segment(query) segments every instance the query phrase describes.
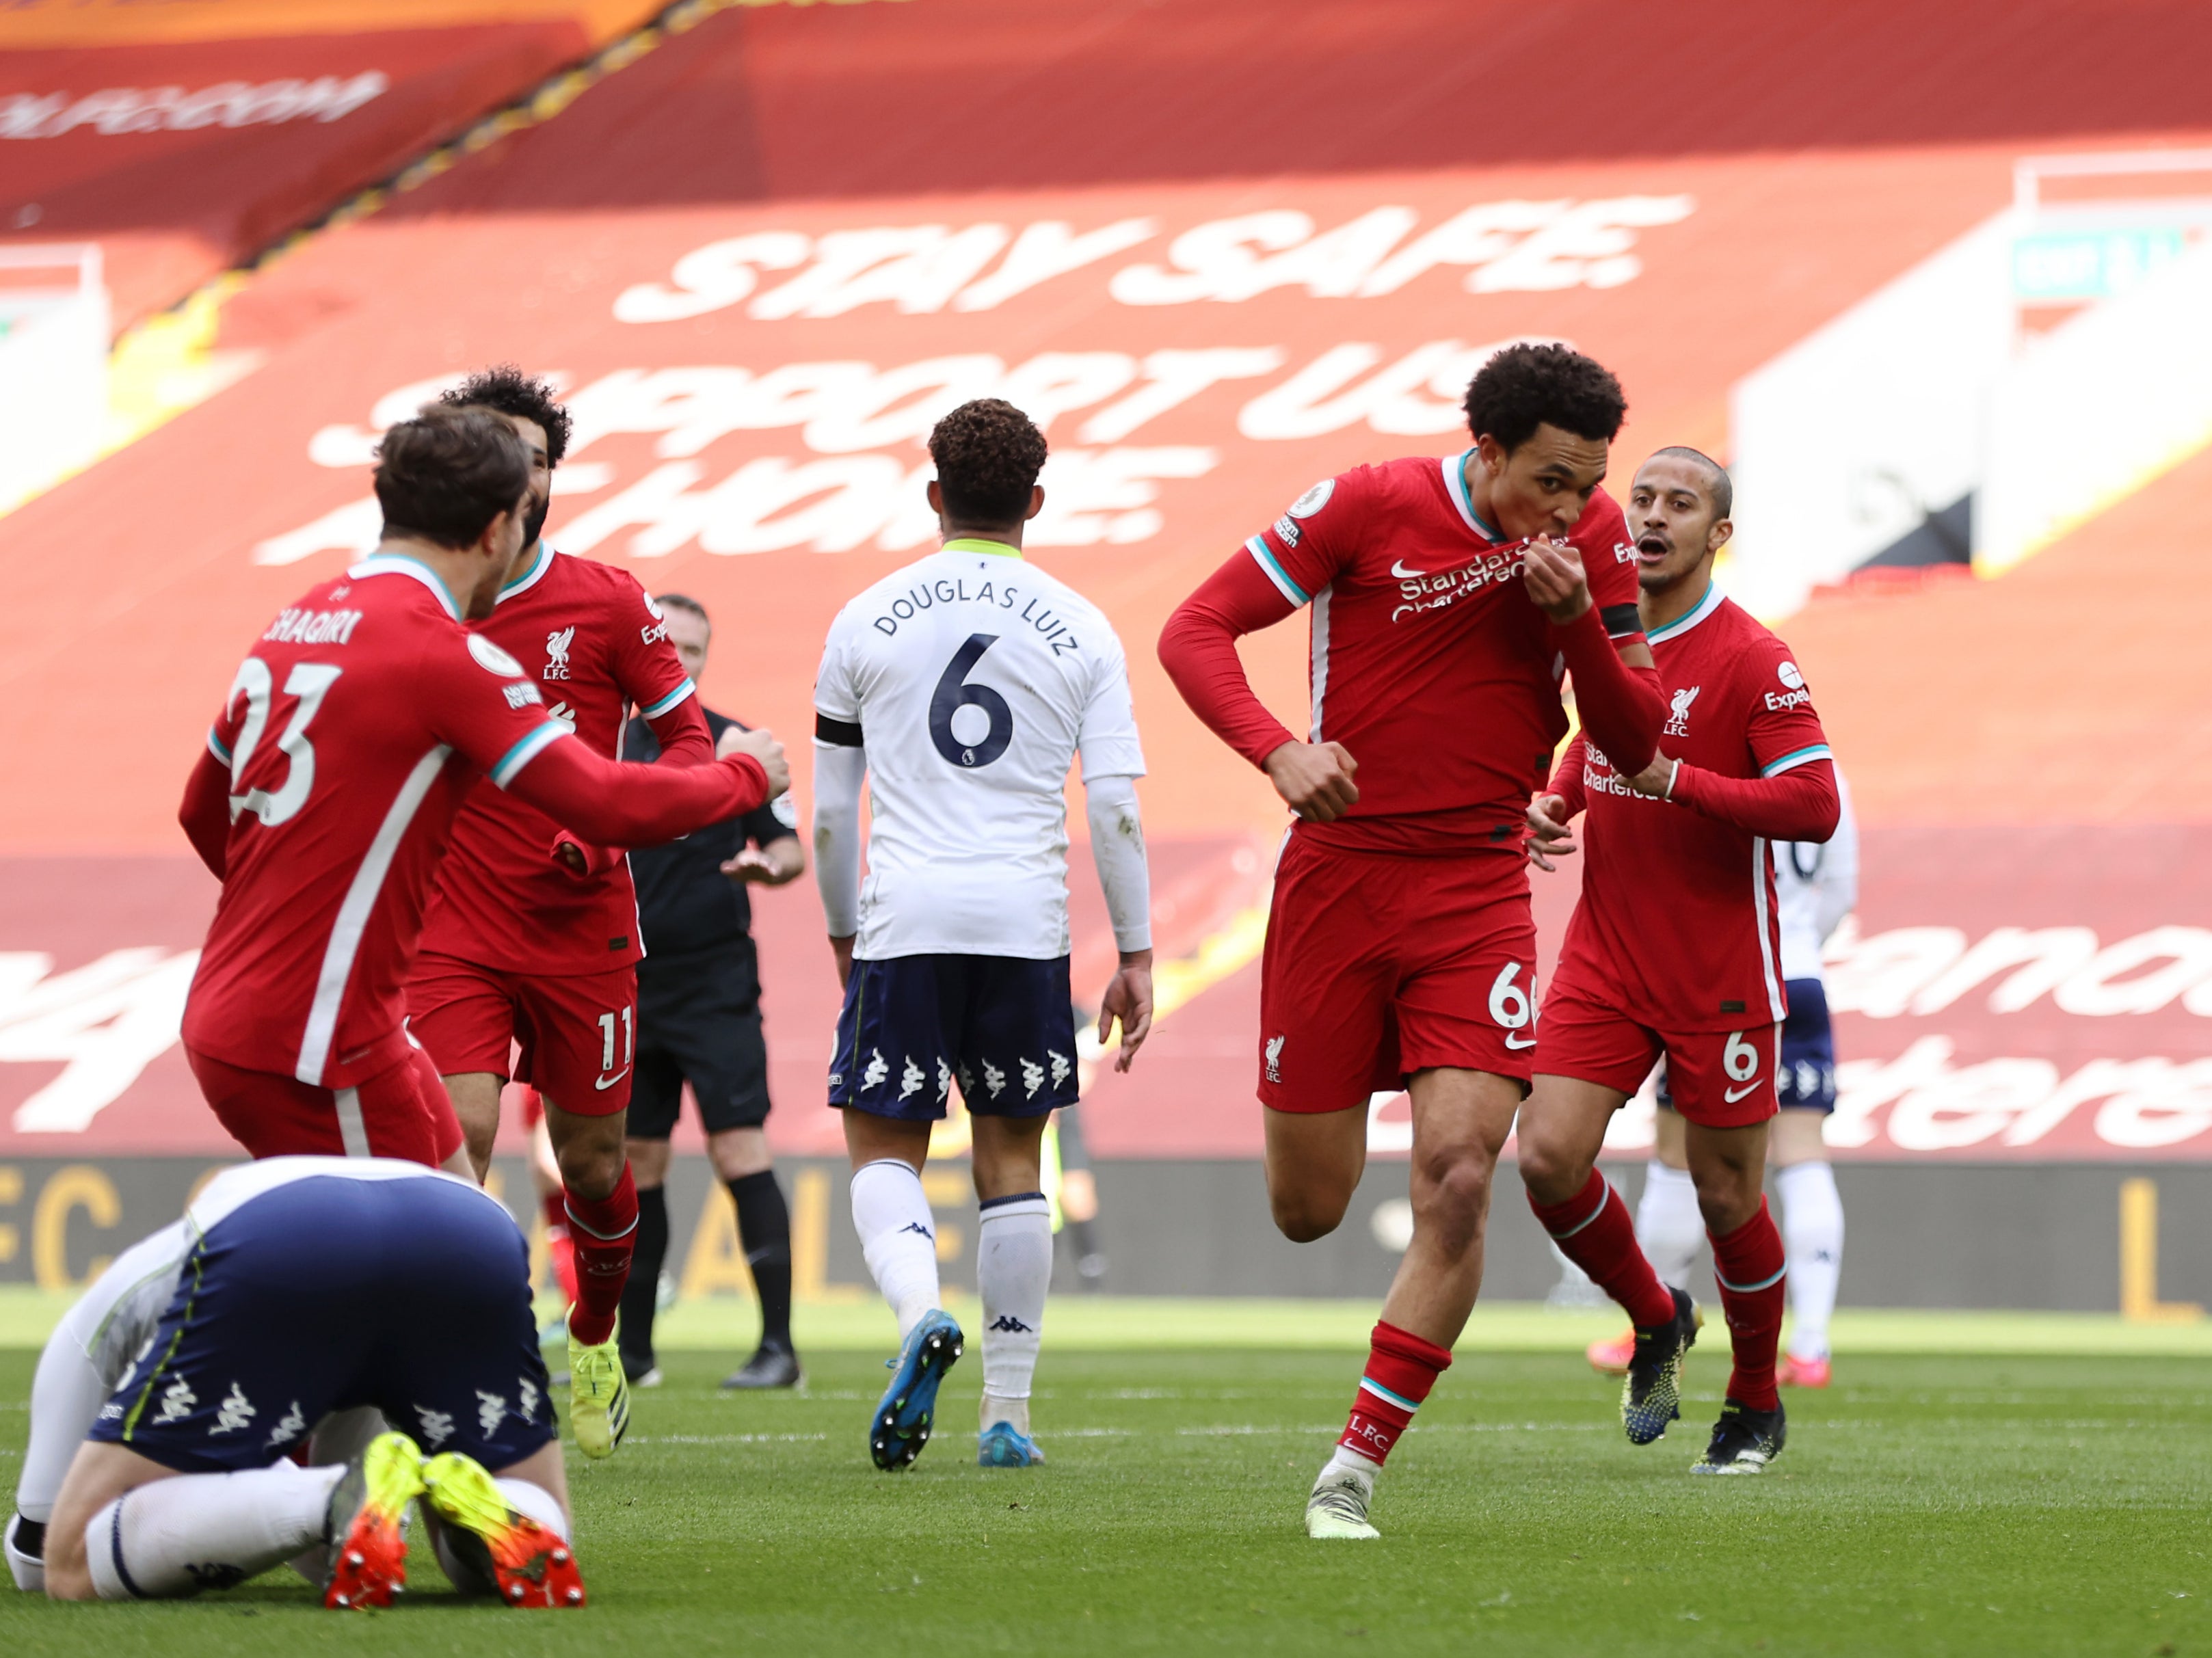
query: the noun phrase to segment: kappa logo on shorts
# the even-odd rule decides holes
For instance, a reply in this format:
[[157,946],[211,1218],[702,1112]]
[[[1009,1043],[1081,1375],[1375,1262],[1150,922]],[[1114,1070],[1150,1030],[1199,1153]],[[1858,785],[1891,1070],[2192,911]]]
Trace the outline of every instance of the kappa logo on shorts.
[[526,1423],[532,1421],[537,1418],[540,1396],[533,1382],[526,1378],[520,1378],[518,1382],[517,1408],[516,1413],[519,1418]]
[[240,1384],[234,1379],[228,1393],[219,1406],[216,1419],[209,1430],[210,1436],[234,1432],[246,1428],[258,1413],[242,1390]]
[[508,1412],[503,1396],[479,1388],[476,1394],[478,1401],[479,1427],[481,1436],[489,1440]]
[[1279,1084],[1282,1080],[1280,1071],[1280,1061],[1286,1038],[1279,1035],[1267,1040],[1264,1046],[1265,1079],[1273,1084]]
[[889,1069],[887,1063],[878,1049],[872,1049],[870,1060],[862,1076],[861,1084],[862,1091],[872,1091],[880,1086],[888,1078]]
[[306,1430],[307,1425],[299,1401],[295,1400],[272,1431],[266,1443],[268,1448],[277,1448],[291,1442]]
[[927,1078],[910,1055],[905,1057],[898,1098],[904,1100],[917,1093],[923,1086]]
[[937,1067],[937,1098],[941,1104],[948,1099],[952,1079],[950,1067],[940,1056]]
[[425,1407],[417,1403],[412,1406],[422,1430],[420,1437],[433,1451],[440,1448],[455,1432],[454,1419],[451,1414]]
[[1048,1057],[1050,1063],[1051,1078],[1055,1088],[1063,1084],[1073,1072],[1073,1065],[1067,1057],[1054,1050],[1048,1050]]
[[154,1418],[156,1426],[184,1419],[198,1403],[198,1396],[183,1376],[177,1376],[163,1393],[161,1407]]
[[1033,1099],[1043,1083],[1045,1075],[1043,1067],[1025,1058],[1019,1058],[1018,1062],[1025,1090],[1025,1098]]
[[991,1096],[995,1100],[1003,1091],[1006,1084],[1006,1073],[986,1059],[982,1063],[984,1084]]

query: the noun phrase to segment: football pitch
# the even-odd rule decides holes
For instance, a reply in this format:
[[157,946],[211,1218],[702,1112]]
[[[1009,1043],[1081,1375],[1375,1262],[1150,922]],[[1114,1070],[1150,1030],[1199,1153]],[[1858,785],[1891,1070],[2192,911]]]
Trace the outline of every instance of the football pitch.
[[[1767,1475],[1729,1480],[1689,1477],[1726,1371],[1716,1327],[1691,1357],[1686,1418],[1657,1445],[1638,1451],[1620,1436],[1613,1385],[1563,1348],[1611,1321],[1499,1310],[1464,1349],[1383,1476],[1376,1544],[1310,1543],[1298,1527],[1304,1495],[1342,1420],[1359,1363],[1334,1328],[1352,1309],[1222,1309],[1213,1345],[1187,1308],[1171,1311],[1148,1346],[1139,1305],[1071,1315],[1071,1340],[1048,1344],[1034,1412],[1047,1467],[985,1472],[972,1466],[979,1363],[973,1345],[944,1394],[939,1436],[910,1473],[886,1477],[868,1465],[863,1430],[884,1374],[859,1308],[818,1318],[805,1391],[763,1397],[720,1394],[728,1351],[665,1352],[666,1385],[637,1397],[630,1441],[604,1466],[569,1460],[591,1606],[581,1613],[520,1612],[457,1602],[418,1543],[410,1594],[389,1612],[330,1614],[287,1572],[184,1604],[64,1607],[10,1594],[0,1616],[10,1654],[243,1655],[319,1649],[472,1654],[1428,1653],[2210,1653],[2212,1379],[2192,1338],[2160,1354],[2087,1352],[2087,1325],[2013,1323],[2033,1356],[1899,1351],[1844,1357],[1831,1392],[1790,1394],[1790,1447]],[[34,1351],[0,1351],[0,1476],[12,1488]],[[671,1340],[708,1333],[679,1314]]]

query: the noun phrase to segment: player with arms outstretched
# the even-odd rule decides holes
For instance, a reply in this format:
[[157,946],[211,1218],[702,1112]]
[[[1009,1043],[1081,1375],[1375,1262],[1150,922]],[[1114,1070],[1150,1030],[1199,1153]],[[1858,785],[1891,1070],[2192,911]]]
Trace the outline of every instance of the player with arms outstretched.
[[1698,1334],[1690,1297],[1662,1283],[1638,1246],[1626,1205],[1595,1166],[1607,1121],[1664,1054],[1671,1102],[1685,1121],[1688,1164],[1711,1244],[1735,1358],[1725,1402],[1697,1473],[1758,1473],[1784,1446],[1787,1425],[1776,1388],[1775,1361],[1784,1294],[1784,1246],[1761,1193],[1784,1016],[1771,841],[1826,840],[1837,824],[1838,797],[1828,747],[1803,677],[1784,643],[1711,586],[1712,560],[1729,537],[1730,481],[1718,465],[1692,449],[1656,452],[1635,476],[1627,512],[1636,545],[1642,617],[1670,706],[1659,752],[1641,764],[1613,760],[1601,732],[1579,736],[1528,813],[1538,859],[1570,847],[1563,826],[1586,810],[1588,854],[1583,890],[1543,1010],[1543,1053],[1517,1131],[1520,1167],[1532,1207],[1562,1252],[1626,1309],[1637,1330],[1620,1410],[1632,1443],[1654,1442],[1678,1415],[1681,1358]]
[[281,611],[238,670],[179,814],[196,851],[224,885],[181,1023],[188,1060],[218,1118],[251,1153],[380,1155],[459,1166],[462,1134],[434,1070],[406,1031],[404,991],[431,884],[462,801],[484,776],[592,841],[665,840],[758,805],[786,786],[780,749],[684,769],[623,766],[598,757],[546,712],[538,684],[497,645],[466,631],[465,619],[487,614],[519,549],[531,494],[529,455],[508,423],[484,413],[434,409],[386,434],[374,479],[386,522],[376,552]]
[[[870,1269],[897,1317],[902,1347],[870,1427],[871,1457],[886,1471],[907,1467],[929,1439],[940,1377],[962,1352],[963,1332],[940,1305],[935,1228],[920,1175],[956,1078],[972,1121],[984,1375],[978,1461],[987,1467],[1041,1463],[1028,1412],[1054,1250],[1040,1150],[1049,1114],[1078,1100],[1067,923],[1066,778],[1079,755],[1095,859],[1121,960],[1101,1002],[1099,1040],[1121,1023],[1120,1068],[1127,1069],[1151,1026],[1152,998],[1148,876],[1134,780],[1145,772],[1121,642],[1095,606],[1023,557],[1023,525],[1042,508],[1044,437],[1017,408],[989,398],[963,404],[939,422],[929,438],[943,549],[880,581],[846,605],[830,629],[816,688],[815,833],[817,879],[845,995],[830,1061],[830,1103],[842,1109],[852,1165],[852,1214]],[[871,786],[870,873],[861,885],[859,815],[863,780]]]
[[[624,1142],[636,1049],[636,962],[643,956],[631,871],[621,853],[562,839],[560,824],[523,799],[479,790],[463,805],[424,924],[422,949],[408,987],[411,1029],[443,1077],[479,1179],[489,1166],[513,1044],[520,1044],[515,1075],[538,1090],[565,1192],[562,1212],[574,1256],[579,1295],[568,1320],[574,1428],[587,1455],[607,1455],[628,1394],[614,1332],[635,1242],[639,1204]],[[482,410],[510,424],[532,453],[532,495],[524,548],[476,633],[513,659],[592,753],[614,759],[629,707],[636,705],[660,739],[659,767],[685,768],[713,757],[714,743],[659,610],[634,576],[603,563],[558,554],[541,536],[553,475],[568,446],[570,417],[544,383],[504,366],[478,374],[443,395],[443,406]]]
[[[1409,1086],[1413,1109],[1413,1238],[1389,1294],[1349,1423],[1308,1502],[1306,1528],[1313,1537],[1368,1538],[1375,1475],[1449,1358],[1480,1286],[1484,1226],[1496,1160],[1527,1086],[1536,1041],[1534,928],[1522,853],[1524,810],[1565,729],[1559,669],[1571,672],[1583,718],[1616,751],[1649,758],[1662,714],[1635,609],[1632,556],[1619,507],[1598,489],[1626,405],[1616,380],[1595,361],[1561,346],[1515,345],[1498,353],[1473,380],[1465,401],[1474,446],[1456,456],[1364,465],[1316,485],[1184,602],[1161,635],[1160,659],[1199,717],[1270,778],[1298,818],[1281,853],[1264,953],[1260,1063],[1268,1185],[1276,1224],[1297,1242],[1328,1235],[1341,1220],[1365,1165],[1368,1100],[1376,1090]],[[1311,605],[1313,720],[1306,740],[1296,738],[1252,695],[1234,641]]]

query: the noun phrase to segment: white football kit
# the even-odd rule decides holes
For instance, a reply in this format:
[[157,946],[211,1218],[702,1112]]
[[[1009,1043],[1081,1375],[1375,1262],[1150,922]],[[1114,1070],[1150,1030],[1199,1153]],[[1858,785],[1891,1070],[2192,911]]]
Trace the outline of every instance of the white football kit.
[[[844,607],[829,632],[816,689],[818,751],[865,748],[872,813],[867,875],[851,919],[851,866],[825,854],[818,867],[833,936],[854,932],[859,961],[942,952],[1043,960],[1067,955],[1066,778],[1079,755],[1085,788],[1095,796],[1106,779],[1133,780],[1145,773],[1122,646],[1102,613],[1080,594],[998,543],[962,539],[877,583]],[[1101,863],[1121,949],[1149,948],[1148,916]],[[833,788],[817,813],[837,808]]]

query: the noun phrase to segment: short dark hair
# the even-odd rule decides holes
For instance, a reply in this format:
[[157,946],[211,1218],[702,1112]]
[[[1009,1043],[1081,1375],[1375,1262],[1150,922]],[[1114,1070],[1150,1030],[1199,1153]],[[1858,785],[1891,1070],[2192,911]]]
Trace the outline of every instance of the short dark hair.
[[692,614],[711,629],[711,619],[705,607],[701,602],[688,595],[677,592],[669,592],[655,596],[653,603],[663,610],[672,608],[681,610]]
[[1475,374],[1462,403],[1473,436],[1490,435],[1510,452],[1530,439],[1540,425],[1549,424],[1589,440],[1610,443],[1622,425],[1627,404],[1616,377],[1595,361],[1568,347],[1554,343],[1521,343],[1501,349]]
[[1716,509],[1715,522],[1730,518],[1733,503],[1733,484],[1729,474],[1720,464],[1702,452],[1687,446],[1668,446],[1655,452],[1650,459],[1667,456],[1686,459],[1703,466],[1709,473],[1709,488]]
[[946,515],[954,520],[981,526],[1012,526],[1022,522],[1028,510],[1032,489],[1048,456],[1048,446],[1042,434],[1022,410],[1000,399],[985,398],[966,402],[942,418],[930,434],[927,448],[935,465]]
[[574,424],[566,407],[556,399],[553,386],[543,378],[527,375],[516,364],[502,363],[478,372],[439,397],[438,405],[453,408],[479,408],[535,422],[545,432],[548,464],[556,468],[567,453]]
[[527,450],[510,424],[489,412],[432,405],[388,429],[378,446],[374,480],[386,534],[404,533],[449,548],[468,547],[500,514],[515,510],[530,488],[531,465]]

